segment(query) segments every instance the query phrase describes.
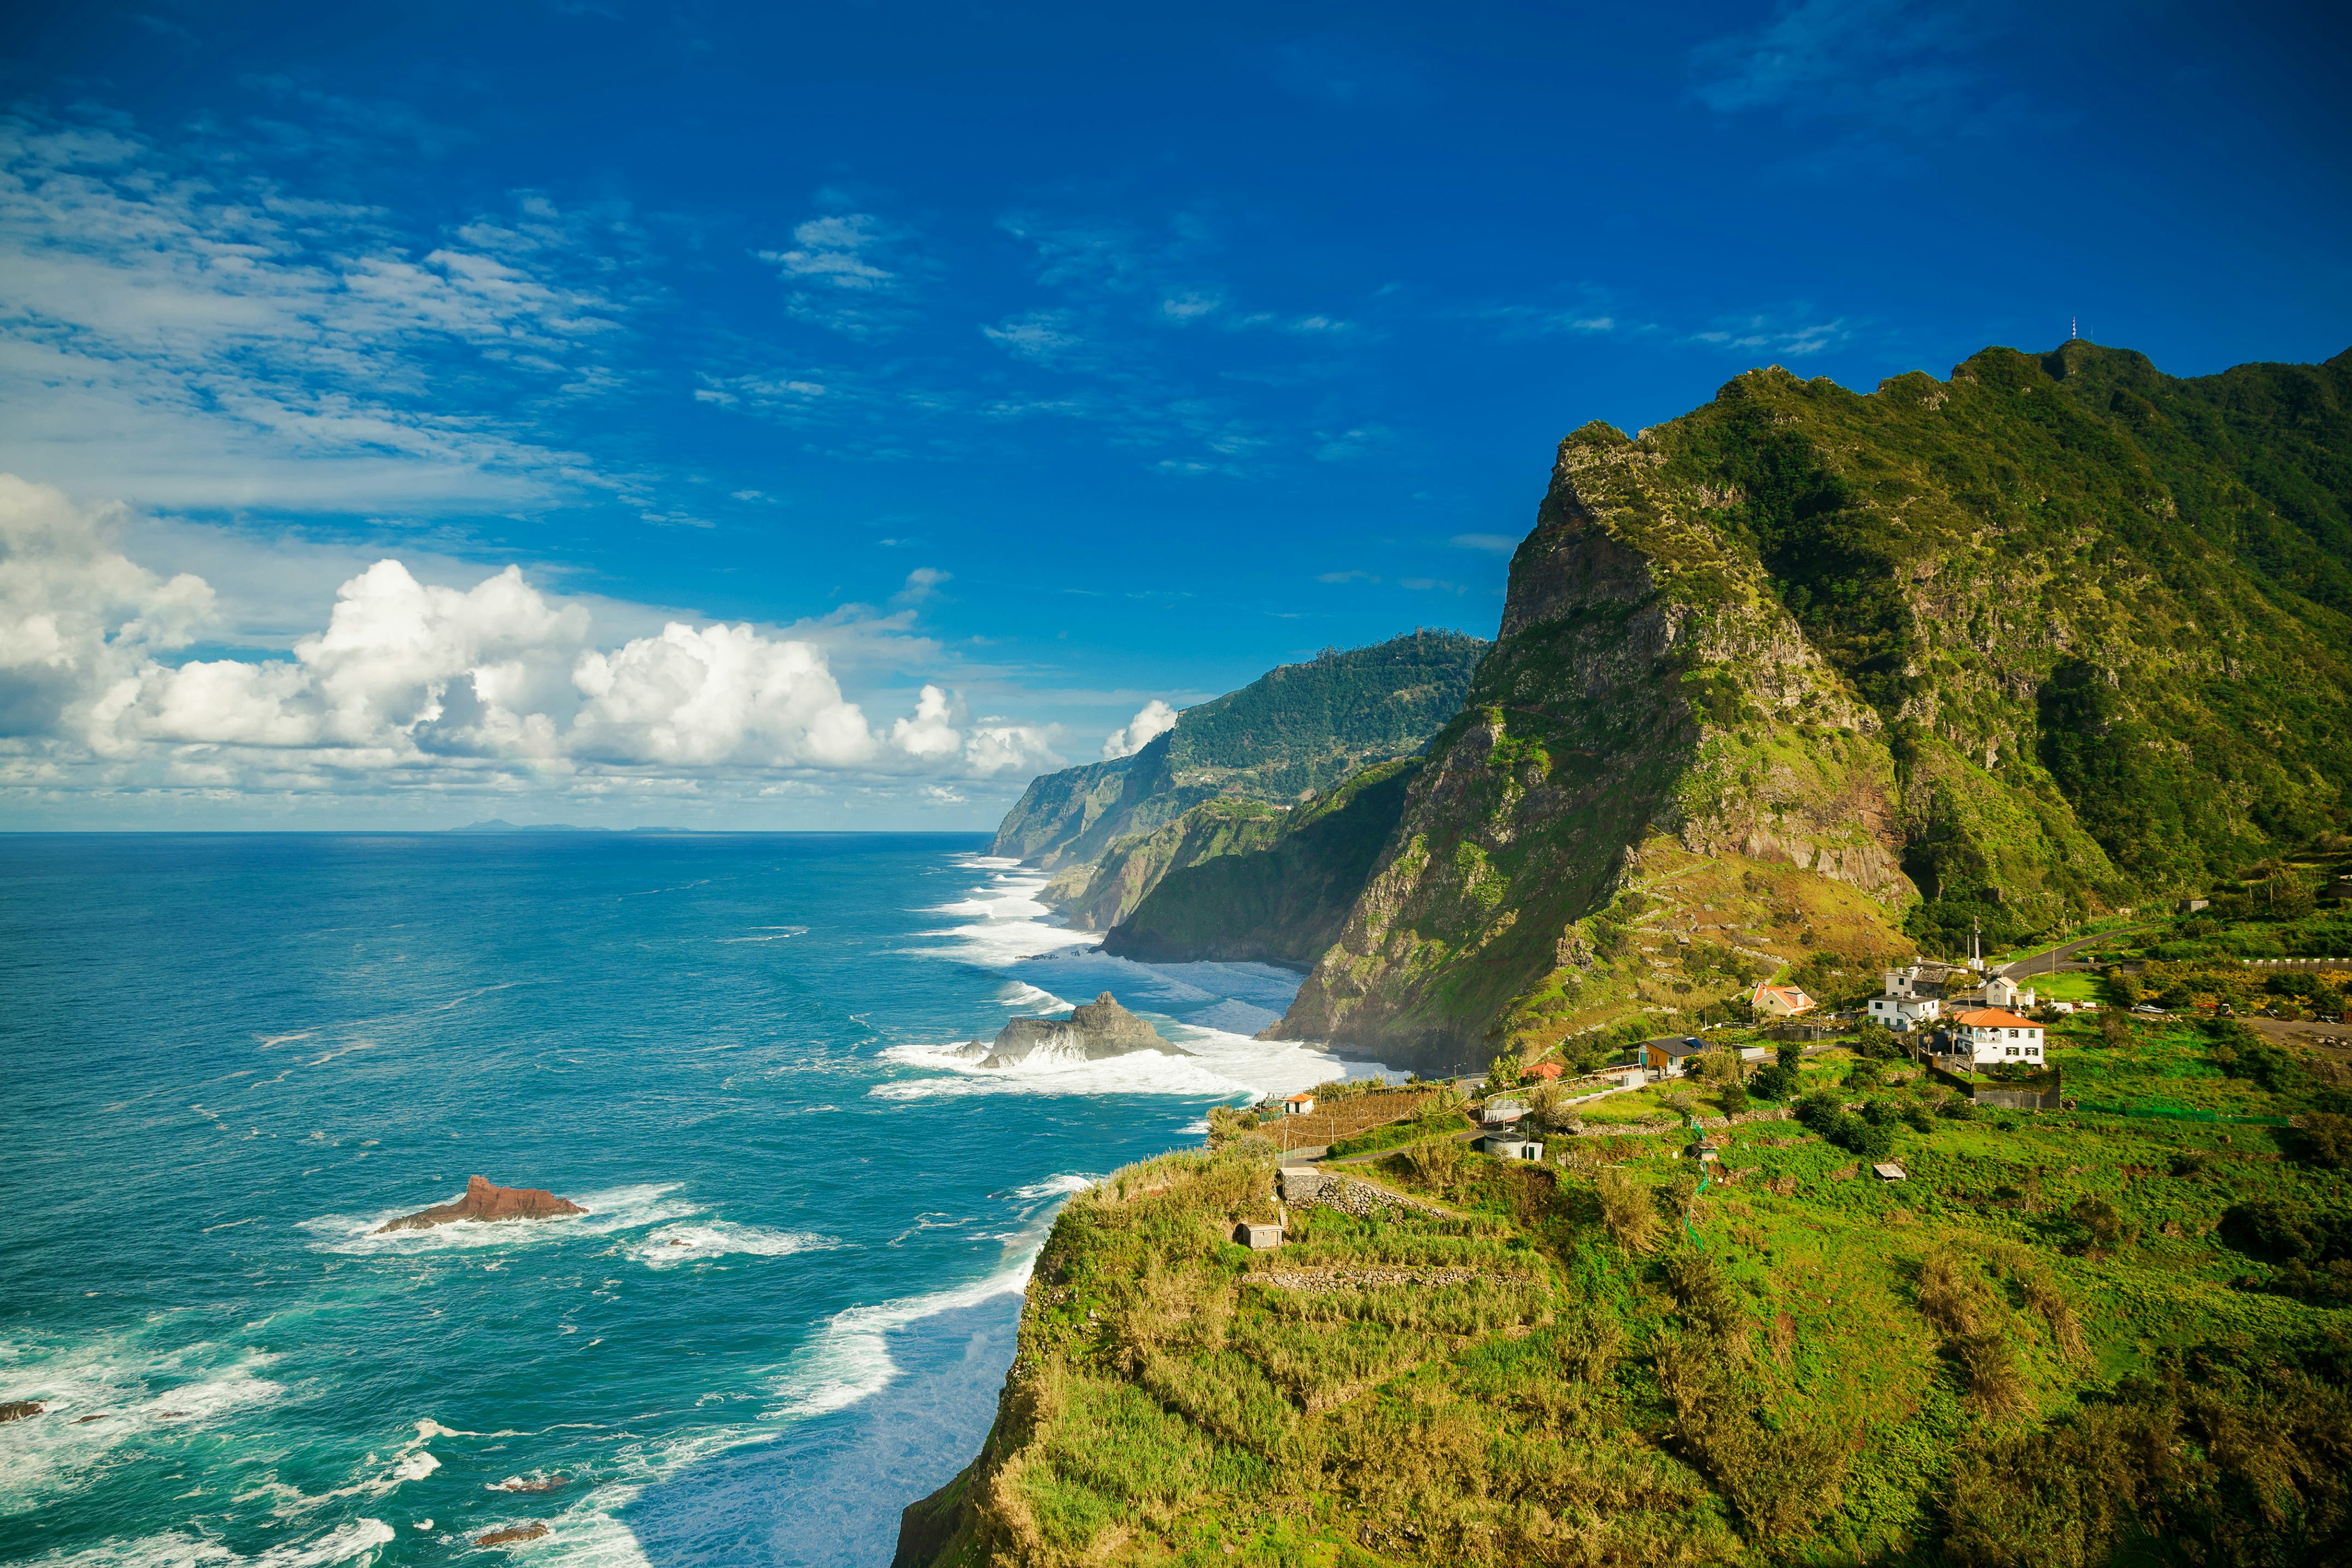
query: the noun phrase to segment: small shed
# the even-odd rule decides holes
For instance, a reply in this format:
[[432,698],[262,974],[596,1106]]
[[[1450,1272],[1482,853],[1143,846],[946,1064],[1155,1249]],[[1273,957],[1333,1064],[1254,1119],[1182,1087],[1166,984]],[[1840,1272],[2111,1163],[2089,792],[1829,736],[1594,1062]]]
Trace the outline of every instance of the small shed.
[[1907,1180],[1907,1174],[1900,1163],[1874,1163],[1871,1168],[1875,1177],[1885,1182],[1896,1182]]
[[1301,1092],[1288,1097],[1284,1102],[1284,1112],[1287,1115],[1310,1115],[1315,1111],[1316,1102],[1312,1093]]
[[1541,1141],[1523,1137],[1515,1133],[1499,1132],[1487,1134],[1479,1141],[1484,1152],[1499,1159],[1540,1162],[1543,1157],[1543,1144]]
[[1233,1234],[1233,1240],[1254,1250],[1276,1250],[1282,1245],[1284,1228],[1277,1223],[1242,1222],[1237,1224]]

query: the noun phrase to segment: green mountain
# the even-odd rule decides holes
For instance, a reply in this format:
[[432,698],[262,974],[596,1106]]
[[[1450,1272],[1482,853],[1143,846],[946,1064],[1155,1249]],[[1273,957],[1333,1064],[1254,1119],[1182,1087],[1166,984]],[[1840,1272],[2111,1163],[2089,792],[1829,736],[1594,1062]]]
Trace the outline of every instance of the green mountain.
[[[1230,834],[1243,823],[1272,816],[1246,812],[1238,802],[1288,808],[1363,768],[1413,752],[1457,712],[1486,643],[1456,632],[1421,631],[1349,652],[1328,650],[1307,663],[1278,668],[1243,689],[1184,710],[1173,729],[1129,756],[1064,771],[1034,780],[1001,825],[991,852],[1058,871],[1045,898],[1093,930],[1116,924],[1167,869],[1230,847]],[[1212,801],[1219,807],[1171,836],[1162,831]]]
[[1784,965],[1832,991],[1857,984],[1881,955],[1917,947],[1953,952],[1978,924],[1996,942],[2057,928],[2093,912],[2190,891],[2342,813],[2352,755],[2352,353],[2318,366],[2252,365],[2194,381],[2162,376],[2140,355],[2074,342],[2045,356],[1988,349],[1941,381],[1913,372],[1865,395],[1772,369],[1739,376],[1704,408],[1633,438],[1595,423],[1565,440],[1535,529],[1515,556],[1502,628],[1460,715],[1435,738],[1375,873],[1277,1033],[1375,1050],[1395,1066],[1447,1067],[1703,1010]]
[[[1270,813],[1247,834],[1237,834],[1213,852],[1194,853],[1162,874],[1107,932],[1105,952],[1143,961],[1211,960],[1311,965],[1336,940],[1402,813],[1408,787],[1422,761],[1408,757],[1360,770],[1337,787],[1283,814]],[[1186,823],[1215,806],[1202,806],[1179,821]]]

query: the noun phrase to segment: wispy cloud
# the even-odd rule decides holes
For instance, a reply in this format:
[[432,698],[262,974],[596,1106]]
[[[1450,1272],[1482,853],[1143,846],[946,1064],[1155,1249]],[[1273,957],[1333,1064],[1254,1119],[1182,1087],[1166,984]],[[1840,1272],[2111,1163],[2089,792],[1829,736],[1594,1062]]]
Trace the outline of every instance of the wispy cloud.
[[1854,334],[1846,318],[1822,319],[1801,307],[1792,311],[1776,314],[1761,313],[1742,317],[1720,318],[1710,329],[1687,334],[1685,341],[1690,343],[1745,353],[1759,351],[1797,359],[1827,352],[1844,345]]
[[791,288],[785,303],[788,315],[855,338],[868,338],[902,327],[912,318],[903,300],[923,263],[910,256],[901,257],[908,237],[870,213],[828,213],[795,226],[791,247],[757,252]]
[[625,335],[630,302],[611,291],[587,238],[541,196],[434,236],[405,237],[375,209],[306,197],[232,161],[213,164],[170,153],[118,123],[0,120],[0,398],[13,412],[0,444],[0,464],[166,506],[356,507],[526,503],[584,485],[631,491],[626,477],[600,476],[588,456],[546,446],[531,414],[554,402],[603,395],[624,382],[610,352]]
[[1508,535],[1477,532],[1454,534],[1449,542],[1454,547],[1506,556],[1515,553],[1520,541]]
[[2013,19],[2006,4],[1958,6],[1921,0],[1784,0],[1770,22],[1752,32],[1722,37],[1701,45],[1691,53],[1692,97],[1719,115],[1771,113],[1795,123],[1814,122],[1831,127],[1831,141],[1782,162],[1782,173],[1827,178],[1868,167],[1879,173],[1924,170],[1940,148],[2021,124],[2027,116],[2018,95],[2005,87],[1989,49]]

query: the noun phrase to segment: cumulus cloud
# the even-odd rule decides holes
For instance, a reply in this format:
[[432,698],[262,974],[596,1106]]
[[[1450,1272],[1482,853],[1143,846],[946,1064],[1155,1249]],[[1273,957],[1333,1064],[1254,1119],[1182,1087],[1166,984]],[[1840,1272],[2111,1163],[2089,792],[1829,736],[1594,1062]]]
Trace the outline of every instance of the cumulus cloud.
[[1137,712],[1127,725],[1109,733],[1104,741],[1101,754],[1103,760],[1114,760],[1134,754],[1150,742],[1175,726],[1178,717],[1177,711],[1163,700],[1153,699]]
[[598,775],[697,780],[725,773],[813,772],[980,778],[1059,764],[1045,730],[992,718],[971,722],[955,693],[935,683],[921,687],[910,715],[879,727],[840,688],[824,647],[809,637],[774,635],[749,624],[670,622],[655,632],[601,647],[588,605],[539,590],[513,565],[462,589],[423,583],[399,560],[380,560],[340,585],[324,628],[296,640],[289,658],[181,658],[217,614],[211,587],[190,573],[165,579],[122,552],[121,509],[81,507],[59,491],[0,474],[0,784],[199,784],[212,788],[335,787],[333,780],[466,776],[574,781]]

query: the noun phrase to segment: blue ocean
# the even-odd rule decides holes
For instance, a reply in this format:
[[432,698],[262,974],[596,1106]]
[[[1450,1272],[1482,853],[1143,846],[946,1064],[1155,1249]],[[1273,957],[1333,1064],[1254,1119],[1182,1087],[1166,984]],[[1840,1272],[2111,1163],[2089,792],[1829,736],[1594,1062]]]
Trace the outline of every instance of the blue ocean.
[[[1316,1049],[1251,1039],[1288,1004],[1298,976],[1260,965],[1133,965],[1047,920],[1035,874],[989,858],[974,835],[0,836],[0,1400],[43,1400],[47,1413],[0,1426],[0,1561],[132,1567],[442,1563],[456,1555],[600,1565],[887,1564],[901,1510],[969,1460],[992,1418],[1030,1262],[1066,1194],[1128,1161],[1201,1142],[1206,1110],[1348,1071]],[[1001,1073],[940,1055],[1022,1012],[1053,1012],[1107,989],[1193,1053]],[[386,1219],[456,1198],[472,1174],[565,1195],[589,1211],[574,1219],[373,1234]],[[478,1537],[537,1526],[546,1533],[489,1549]]]

